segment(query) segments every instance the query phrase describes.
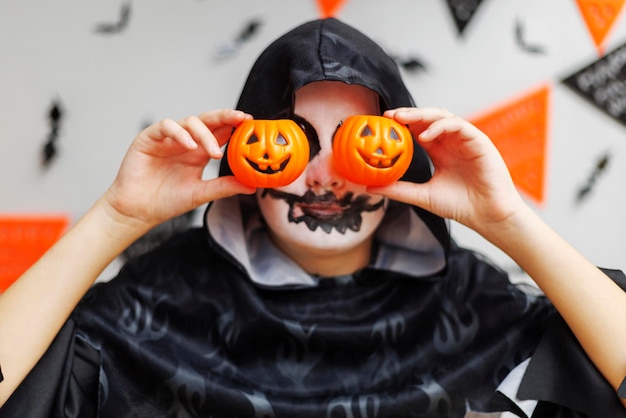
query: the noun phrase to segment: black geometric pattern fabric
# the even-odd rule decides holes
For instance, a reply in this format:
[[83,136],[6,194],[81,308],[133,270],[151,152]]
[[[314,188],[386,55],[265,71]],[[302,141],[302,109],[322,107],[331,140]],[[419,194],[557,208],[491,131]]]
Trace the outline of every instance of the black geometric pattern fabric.
[[463,416],[468,405],[477,410],[487,409],[499,382],[520,362],[530,357],[554,308],[544,298],[530,295],[510,284],[504,273],[463,250],[453,250],[447,274],[428,281],[364,268],[350,281],[325,279],[320,286],[306,289],[260,289],[250,282],[233,260],[224,259],[212,245],[205,231],[196,229],[126,266],[117,279],[92,289],[74,315],[80,335],[102,354],[101,405],[102,416],[132,416],[133,411],[143,411],[147,416],[280,417],[361,416],[393,417],[422,416]]

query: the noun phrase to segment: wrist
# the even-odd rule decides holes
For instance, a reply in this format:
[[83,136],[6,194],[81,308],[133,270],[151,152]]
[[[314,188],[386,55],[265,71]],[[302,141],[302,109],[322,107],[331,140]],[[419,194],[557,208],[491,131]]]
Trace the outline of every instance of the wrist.
[[131,216],[126,215],[118,210],[104,196],[99,199],[79,222],[91,232],[90,234],[95,237],[99,236],[103,243],[104,243],[117,254],[121,253],[124,249],[151,229],[153,225]]
[[156,225],[144,219],[147,216],[141,217],[136,214],[135,204],[123,198],[119,198],[114,184],[96,201],[92,209],[104,218],[101,220],[105,222],[113,229],[111,232],[122,234],[143,234]]
[[536,213],[525,203],[521,202],[515,209],[511,211],[505,216],[500,218],[498,221],[485,223],[476,229],[477,232],[508,255],[513,256],[528,244],[535,245],[531,243],[542,234],[541,229],[545,225]]
[[468,226],[489,241],[499,247],[507,242],[510,237],[517,237],[519,230],[525,230],[527,225],[532,221],[532,218],[536,216],[532,210],[523,200],[518,194],[505,199],[498,199],[499,205],[489,205],[487,209],[482,211],[483,213],[477,217],[478,221]]

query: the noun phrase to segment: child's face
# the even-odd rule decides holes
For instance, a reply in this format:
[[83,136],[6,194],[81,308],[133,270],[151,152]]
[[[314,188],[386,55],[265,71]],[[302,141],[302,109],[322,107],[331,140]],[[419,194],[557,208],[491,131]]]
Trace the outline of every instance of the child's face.
[[378,94],[362,86],[335,82],[323,81],[309,84],[295,92],[295,119],[304,119],[316,131],[319,144],[311,144],[312,158],[301,176],[291,184],[280,188],[258,190],[257,196],[262,213],[268,224],[272,237],[279,247],[315,255],[352,249],[370,242],[372,234],[382,220],[387,203],[381,196],[367,194],[364,186],[349,182],[338,174],[334,165],[332,153],[332,137],[339,123],[350,115],[363,114],[380,115]]

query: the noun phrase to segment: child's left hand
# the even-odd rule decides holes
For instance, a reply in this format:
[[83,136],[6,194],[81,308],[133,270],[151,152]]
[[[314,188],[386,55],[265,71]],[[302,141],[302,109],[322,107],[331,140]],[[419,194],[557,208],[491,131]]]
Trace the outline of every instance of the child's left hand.
[[488,137],[471,123],[441,108],[399,108],[385,112],[384,116],[393,118],[399,122],[408,125],[413,135],[430,157],[434,166],[433,177],[427,182],[422,184],[400,181],[384,187],[369,187],[368,191],[381,194],[393,199],[421,207],[442,217],[455,220],[475,230],[484,235],[515,213],[524,204],[515,187],[505,163],[494,145]]

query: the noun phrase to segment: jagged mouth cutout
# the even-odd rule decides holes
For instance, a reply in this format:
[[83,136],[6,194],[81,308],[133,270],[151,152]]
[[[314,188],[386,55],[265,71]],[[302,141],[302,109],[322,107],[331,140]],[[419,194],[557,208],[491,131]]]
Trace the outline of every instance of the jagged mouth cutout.
[[402,152],[395,157],[389,160],[389,158],[384,156],[384,153],[380,147],[375,152],[376,156],[366,155],[363,151],[359,150],[358,152],[363,161],[368,165],[374,168],[379,169],[384,169],[393,167],[400,158],[402,154]]
[[[246,157],[246,162],[256,171],[260,173],[269,175],[279,173],[283,171],[286,167],[292,157],[288,157],[278,164],[271,164],[267,162],[263,163],[256,163],[247,158]],[[263,157],[267,159],[267,154]]]

